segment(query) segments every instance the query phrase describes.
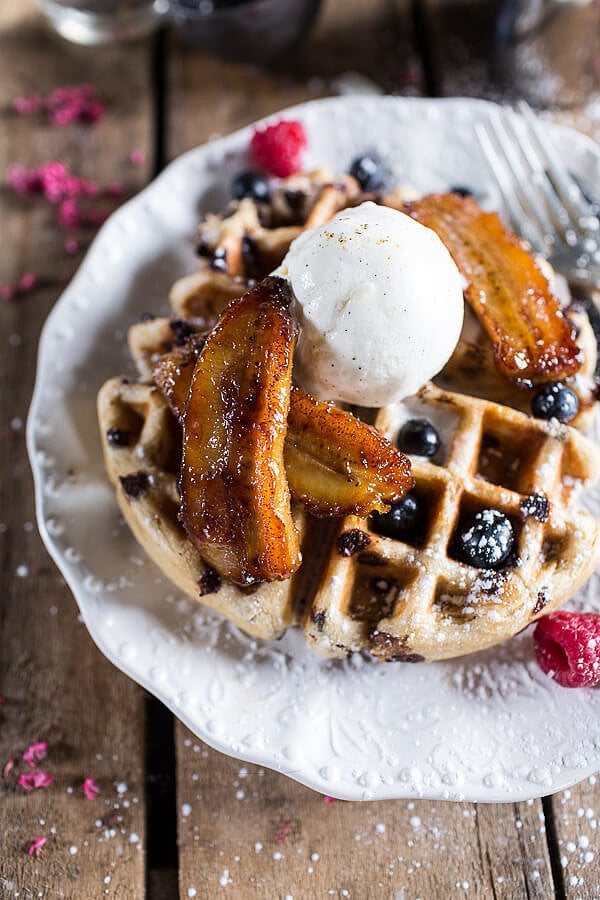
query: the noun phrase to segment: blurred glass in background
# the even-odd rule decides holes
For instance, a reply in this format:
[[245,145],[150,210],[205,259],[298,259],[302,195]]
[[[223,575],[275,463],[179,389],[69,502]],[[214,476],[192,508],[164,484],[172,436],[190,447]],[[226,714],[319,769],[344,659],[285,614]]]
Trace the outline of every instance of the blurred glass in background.
[[269,62],[302,39],[312,23],[320,6],[320,0],[171,0],[171,16],[184,39],[204,52],[243,62]]
[[185,40],[205,52],[244,62],[268,62],[299,41],[307,32],[320,6],[320,0],[40,0],[42,10],[47,20],[60,35],[69,40],[83,45],[98,45],[140,37],[169,16]]
[[90,46],[108,44],[117,41],[138,38],[151,31],[167,13],[169,8],[169,0],[41,0],[42,11],[50,25],[63,37],[73,42]]

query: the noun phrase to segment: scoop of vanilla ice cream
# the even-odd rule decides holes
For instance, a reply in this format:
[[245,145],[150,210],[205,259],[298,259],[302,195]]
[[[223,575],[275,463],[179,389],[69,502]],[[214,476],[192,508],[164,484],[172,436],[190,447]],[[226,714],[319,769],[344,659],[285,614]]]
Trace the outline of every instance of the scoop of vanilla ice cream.
[[458,342],[463,320],[463,280],[448,252],[435,232],[396,210],[368,202],[344,211],[322,226],[306,231],[295,239],[276,274],[288,279],[295,295],[300,329],[295,358],[295,376],[298,384],[321,398],[365,406],[381,406],[413,394],[444,367]]

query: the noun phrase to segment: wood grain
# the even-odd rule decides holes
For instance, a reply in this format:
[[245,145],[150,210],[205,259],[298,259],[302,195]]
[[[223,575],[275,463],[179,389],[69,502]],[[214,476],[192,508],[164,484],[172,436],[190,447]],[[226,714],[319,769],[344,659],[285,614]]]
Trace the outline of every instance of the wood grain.
[[600,895],[600,867],[598,829],[600,829],[600,779],[593,776],[570,789],[552,796],[548,802],[551,819],[550,830],[552,837],[556,842],[557,863],[556,868],[560,874],[559,878],[564,895],[569,900],[596,900]]
[[[0,540],[2,557],[0,631],[3,635],[0,659],[0,767],[12,756],[18,761],[15,771],[0,784],[0,897],[141,898],[144,892],[144,693],[112,667],[95,648],[78,616],[74,600],[43,548],[34,525],[31,477],[24,446],[24,426],[36,364],[36,344],[41,324],[79,260],[67,255],[64,248],[65,233],[56,226],[56,210],[39,198],[21,198],[4,189],[0,195],[2,246],[0,257],[0,283],[16,281],[25,270],[37,273],[40,285],[35,291],[9,302],[0,301],[0,382],[3,386],[0,453]],[[51,159],[65,159],[76,173],[97,179],[103,184],[122,180],[130,192],[138,189],[148,176],[148,167],[135,169],[126,161],[133,146],[149,151],[151,134],[147,48],[90,54],[50,38],[34,11],[35,3],[28,1],[0,6],[0,173],[15,161],[32,166]],[[93,127],[76,125],[54,130],[40,117],[24,119],[11,113],[10,103],[16,95],[84,80],[92,81],[109,103],[105,120]],[[20,757],[30,741],[48,742],[48,756],[41,766],[56,778],[51,786],[28,795],[16,782],[16,775],[28,769]],[[80,786],[85,776],[95,776],[103,793],[96,800],[85,799]],[[26,854],[33,837],[48,838],[38,860]],[[105,200],[107,211],[116,201]]]
[[543,825],[536,804],[498,806],[424,801],[326,802],[324,797],[274,772],[230,759],[207,747],[180,726],[177,739],[180,896],[214,897],[223,886],[231,898],[294,897],[310,898],[327,896],[361,898],[532,897],[546,898],[554,895]]

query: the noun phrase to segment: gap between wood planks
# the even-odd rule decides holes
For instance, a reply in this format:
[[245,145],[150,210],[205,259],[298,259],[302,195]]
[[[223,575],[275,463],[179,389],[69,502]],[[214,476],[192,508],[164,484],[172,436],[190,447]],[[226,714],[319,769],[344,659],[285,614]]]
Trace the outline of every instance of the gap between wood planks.
[[[178,873],[177,825],[176,816],[176,773],[174,728],[175,720],[173,714],[155,697],[148,695],[145,702],[146,774],[146,893],[148,900],[170,900],[177,897]],[[157,177],[166,165],[166,76],[168,45],[165,29],[160,29],[153,38],[151,53],[151,76],[153,131],[153,155],[151,171],[152,178]]]

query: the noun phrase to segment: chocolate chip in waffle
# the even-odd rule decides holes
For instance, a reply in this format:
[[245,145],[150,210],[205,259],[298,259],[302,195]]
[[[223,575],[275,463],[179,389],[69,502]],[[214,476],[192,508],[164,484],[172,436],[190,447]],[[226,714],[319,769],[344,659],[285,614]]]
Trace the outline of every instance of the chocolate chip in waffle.
[[[120,378],[114,378],[105,383],[98,396],[98,412],[107,473],[115,488],[120,509],[137,540],[164,573],[181,591],[215,609],[251,635],[264,639],[279,637],[294,621],[297,590],[300,582],[298,577],[247,588],[240,588],[222,579],[201,558],[178,519],[180,499],[177,487],[181,455],[181,439],[180,428],[160,393],[152,385],[129,382]],[[303,533],[303,511],[297,506],[293,511],[296,528]]]
[[[600,524],[588,513],[573,506],[580,488],[600,475],[600,449],[573,428],[531,418],[513,409],[427,385],[410,401],[380,410],[375,424],[393,440],[403,422],[418,415],[432,421],[442,437],[442,447],[434,459],[411,457],[419,521],[401,540],[380,536],[371,520],[349,517],[342,521],[317,590],[306,611],[303,626],[308,643],[326,656],[339,657],[364,649],[378,660],[428,661],[446,659],[481,650],[517,633],[534,619],[567,601],[592,573],[600,558]],[[478,569],[462,561],[458,537],[467,520],[484,509],[496,509],[508,517],[515,534],[514,550],[504,566],[497,569]]]

